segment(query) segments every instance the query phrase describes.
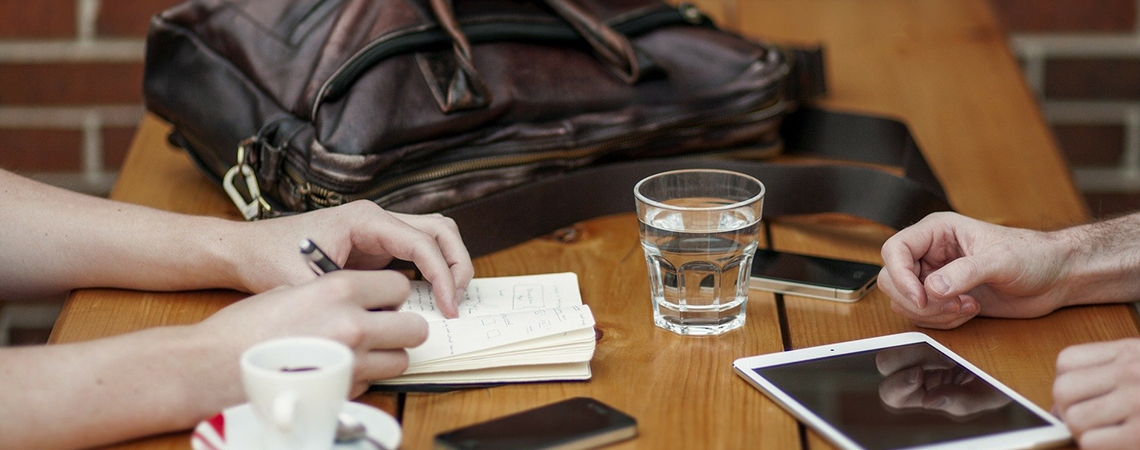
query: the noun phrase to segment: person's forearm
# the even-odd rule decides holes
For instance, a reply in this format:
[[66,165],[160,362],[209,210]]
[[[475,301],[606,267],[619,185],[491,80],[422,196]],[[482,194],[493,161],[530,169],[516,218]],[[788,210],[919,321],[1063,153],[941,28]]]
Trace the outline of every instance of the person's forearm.
[[223,343],[209,342],[191,334],[192,326],[156,328],[103,340],[74,344],[0,349],[0,418],[0,448],[77,448],[94,446],[152,434],[192,428],[197,421],[243,400],[236,354]]
[[1125,302],[1140,300],[1140,244],[1140,212],[1128,216],[1054,232],[1056,238],[1063,240],[1066,246],[1070,247],[1068,271],[1063,278],[1062,285],[1056,287],[1065,291],[1066,305]]
[[222,219],[181,215],[83,195],[45,185],[0,171],[0,209],[3,213],[0,242],[0,297],[7,300],[41,297],[81,287],[115,287],[150,290],[175,290],[214,287],[241,287],[233,277],[230,265],[230,224]]

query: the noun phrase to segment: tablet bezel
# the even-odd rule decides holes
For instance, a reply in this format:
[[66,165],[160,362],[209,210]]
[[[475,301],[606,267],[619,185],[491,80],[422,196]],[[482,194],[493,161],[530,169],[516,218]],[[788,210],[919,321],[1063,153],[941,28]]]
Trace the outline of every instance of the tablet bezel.
[[840,448],[854,450],[863,448],[822,418],[798,402],[759,374],[754,369],[787,364],[918,343],[926,343],[988,382],[1013,400],[1048,422],[1047,426],[999,433],[992,435],[918,446],[909,448],[929,450],[957,448],[967,445],[971,448],[1046,448],[1064,445],[1071,442],[1071,434],[1063,423],[1044,410],[925,334],[918,332],[908,332],[770,354],[741,358],[734,361],[733,366],[736,373],[803,422]]

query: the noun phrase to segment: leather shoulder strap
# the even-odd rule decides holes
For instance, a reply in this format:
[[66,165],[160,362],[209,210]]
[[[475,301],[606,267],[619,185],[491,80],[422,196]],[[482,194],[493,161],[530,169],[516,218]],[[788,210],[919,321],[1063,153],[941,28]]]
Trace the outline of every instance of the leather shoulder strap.
[[653,159],[599,165],[536,181],[440,212],[455,219],[473,258],[490,253],[586,219],[634,210],[633,186],[644,177],[663,171],[697,167],[733,170],[753,175],[766,185],[764,217],[826,213],[841,213],[878,222],[896,229],[904,228],[932,212],[951,209],[942,188],[930,170],[905,125],[891,119],[811,109],[804,109],[788,116],[782,130],[787,154],[902,167],[905,175],[901,177],[870,167],[838,163],[799,165],[693,157]]

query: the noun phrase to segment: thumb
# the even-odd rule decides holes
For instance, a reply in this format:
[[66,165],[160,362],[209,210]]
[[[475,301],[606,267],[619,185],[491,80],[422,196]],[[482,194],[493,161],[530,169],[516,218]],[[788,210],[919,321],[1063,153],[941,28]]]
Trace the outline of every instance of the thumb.
[[927,276],[924,282],[926,290],[940,297],[955,297],[966,293],[979,286],[995,278],[999,273],[1003,266],[997,263],[996,259],[975,255],[959,258],[954,260]]

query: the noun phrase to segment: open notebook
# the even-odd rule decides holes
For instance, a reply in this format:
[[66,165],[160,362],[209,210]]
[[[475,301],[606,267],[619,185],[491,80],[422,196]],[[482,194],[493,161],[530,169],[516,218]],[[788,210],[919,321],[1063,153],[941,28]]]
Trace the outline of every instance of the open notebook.
[[413,281],[411,295],[401,310],[420,314],[429,321],[429,334],[426,343],[408,350],[410,365],[401,377],[374,382],[381,385],[432,384],[472,384],[589,379],[591,375],[589,364],[595,348],[594,318],[588,306],[582,304],[576,273],[553,274],[473,279],[459,305],[459,318],[445,319],[438,311],[428,282]]

